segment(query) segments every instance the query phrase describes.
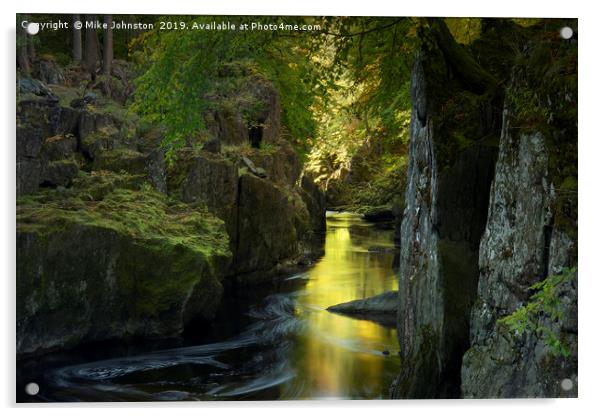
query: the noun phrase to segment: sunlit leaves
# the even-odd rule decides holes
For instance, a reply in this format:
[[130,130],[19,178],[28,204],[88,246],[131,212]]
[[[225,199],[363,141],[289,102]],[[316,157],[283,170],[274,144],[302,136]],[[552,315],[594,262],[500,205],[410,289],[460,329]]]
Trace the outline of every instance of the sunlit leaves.
[[[303,49],[303,35],[283,36],[276,31],[242,30],[156,30],[141,36],[133,46],[137,50],[132,54],[140,64],[142,75],[138,78],[134,108],[149,121],[163,124],[167,131],[164,144],[169,151],[177,148],[190,138],[206,130],[204,115],[208,110],[212,110],[221,99],[237,92],[237,88],[244,74],[224,74],[224,69],[229,65],[236,64],[247,68],[247,74],[259,73],[273,81],[280,93],[283,110],[283,120],[295,137],[306,138],[313,133],[314,123],[310,110],[314,94],[312,68]],[[199,25],[212,23],[214,17],[166,17],[165,20],[173,19]],[[243,23],[249,23],[249,18],[241,16],[219,18],[238,27]],[[253,18],[267,24],[277,19],[269,17]]]
[[541,336],[554,355],[570,356],[570,352],[568,348],[559,337],[558,332],[559,324],[564,318],[560,294],[563,284],[574,279],[577,272],[577,268],[570,268],[557,275],[552,275],[530,287],[535,292],[531,297],[529,302],[511,314],[497,321],[507,327],[517,335],[520,336],[527,332],[535,333]]

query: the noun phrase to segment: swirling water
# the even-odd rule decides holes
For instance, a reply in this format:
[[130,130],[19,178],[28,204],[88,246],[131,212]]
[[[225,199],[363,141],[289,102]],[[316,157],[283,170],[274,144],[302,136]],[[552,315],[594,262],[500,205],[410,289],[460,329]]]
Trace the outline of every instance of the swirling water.
[[375,295],[397,288],[396,274],[393,265],[396,254],[391,231],[378,229],[354,214],[328,213],[324,256],[310,269],[282,278],[278,288],[247,293],[245,297],[230,297],[223,307],[213,328],[200,334],[188,333],[183,339],[154,343],[102,344],[66,353],[49,355],[17,364],[17,383],[19,387],[33,380],[40,385],[40,393],[34,397],[26,396],[20,388],[17,394],[18,401],[101,401],[206,400],[345,399],[366,399],[387,398],[389,387],[399,370],[398,346],[395,329],[372,322],[329,313],[326,307],[342,302]]

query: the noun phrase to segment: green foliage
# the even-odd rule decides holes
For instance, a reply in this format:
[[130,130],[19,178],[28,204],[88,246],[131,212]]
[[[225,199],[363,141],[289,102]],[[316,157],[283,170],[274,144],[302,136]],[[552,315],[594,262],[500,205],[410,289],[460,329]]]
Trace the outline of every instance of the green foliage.
[[[530,297],[530,301],[526,305],[521,307],[511,314],[497,321],[507,327],[519,336],[526,332],[535,333],[542,336],[545,343],[551,350],[554,355],[560,355],[566,357],[570,356],[570,351],[558,336],[558,328],[559,324],[564,318],[561,301],[559,293],[563,284],[569,282],[575,278],[577,272],[577,268],[570,268],[557,275],[552,275],[530,287],[535,293]],[[540,319],[545,316],[544,320]]]
[[[411,103],[409,94],[411,66],[415,44],[415,21],[405,18],[378,18],[372,17],[346,18],[322,18],[323,35],[314,38],[312,46],[313,60],[320,69],[324,94],[314,108],[319,122],[316,140],[305,166],[323,186],[330,188],[329,195],[336,195],[336,203],[346,205],[348,209],[361,211],[370,206],[388,205],[401,193],[402,181],[405,171],[404,156],[407,150]],[[348,172],[352,172],[352,181],[347,178]]]
[[[310,109],[314,97],[313,84],[313,68],[307,60],[300,35],[291,37],[280,36],[277,31],[243,30],[201,30],[173,31],[156,29],[142,35],[134,45],[134,57],[138,62],[143,73],[138,79],[134,107],[148,121],[166,126],[166,137],[164,143],[170,153],[179,148],[190,138],[200,134],[206,130],[205,113],[227,103],[228,96],[240,98],[241,85],[248,84],[259,75],[266,77],[273,82],[280,93],[284,122],[295,138],[303,140],[312,135],[315,124]],[[214,17],[177,17],[189,24],[207,24],[213,22]],[[238,27],[243,23],[249,23],[248,17],[235,16],[222,18]],[[266,17],[258,19],[264,23],[275,22],[275,18]],[[244,108],[244,104],[237,101],[229,104]],[[291,22],[299,18],[289,18]]]
[[[386,135],[400,132],[399,111],[410,109],[409,86],[409,79],[415,44],[415,22],[408,18],[361,17],[353,18],[340,18],[325,18],[320,22],[324,30],[322,36],[313,38],[312,52],[317,56],[313,59],[322,69],[322,82],[328,95],[323,97],[327,105],[333,95],[336,102],[351,115],[360,120],[369,128],[373,125],[387,129]],[[344,96],[342,100],[336,94]]]
[[445,18],[445,22],[456,42],[463,44],[469,44],[480,36],[481,32],[481,18]]

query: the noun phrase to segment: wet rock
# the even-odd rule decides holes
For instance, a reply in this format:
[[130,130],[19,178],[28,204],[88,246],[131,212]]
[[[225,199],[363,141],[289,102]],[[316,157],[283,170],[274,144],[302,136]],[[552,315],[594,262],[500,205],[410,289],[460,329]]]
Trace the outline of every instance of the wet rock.
[[280,262],[298,254],[298,243],[302,235],[309,230],[309,215],[306,208],[299,195],[280,187],[269,181],[250,174],[243,174],[240,178],[238,202],[238,222],[237,245],[234,262],[237,274],[261,271],[268,271]]
[[373,207],[369,209],[363,214],[363,218],[367,221],[372,222],[389,222],[395,219],[392,208],[387,206],[383,206],[381,207]]
[[326,309],[329,311],[343,314],[356,315],[360,315],[366,317],[373,315],[396,315],[398,308],[398,291],[390,291],[382,294],[367,298],[355,300],[331,306]]

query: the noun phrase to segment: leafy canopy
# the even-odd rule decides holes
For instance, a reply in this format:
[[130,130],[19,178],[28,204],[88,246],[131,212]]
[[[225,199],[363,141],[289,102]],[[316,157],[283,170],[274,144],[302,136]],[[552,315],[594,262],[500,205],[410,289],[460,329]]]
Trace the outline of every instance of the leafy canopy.
[[[215,109],[220,97],[227,97],[248,76],[260,74],[272,81],[280,92],[284,122],[295,138],[304,140],[313,134],[315,123],[310,109],[315,96],[315,70],[308,59],[303,40],[305,34],[265,30],[239,30],[241,23],[250,23],[250,18],[242,16],[220,17],[220,20],[234,24],[237,30],[153,30],[142,35],[135,42],[133,56],[139,64],[142,74],[137,80],[137,86],[134,109],[150,122],[163,124],[167,130],[164,145],[171,151],[183,145],[188,138],[195,136],[206,129],[203,113]],[[215,20],[211,16],[197,17],[172,17],[164,19],[186,21],[190,27],[194,22],[199,26],[209,24]],[[252,19],[263,24],[281,22],[282,18],[262,17]],[[286,23],[302,24],[306,18],[286,18]],[[238,73],[230,74],[228,67],[245,68]]]

